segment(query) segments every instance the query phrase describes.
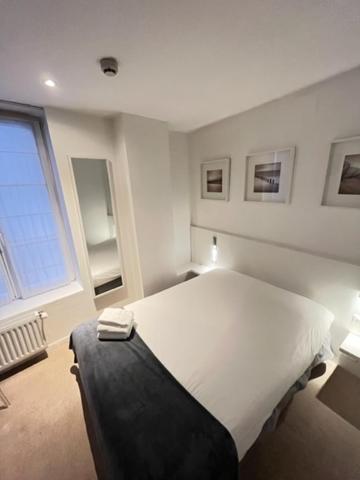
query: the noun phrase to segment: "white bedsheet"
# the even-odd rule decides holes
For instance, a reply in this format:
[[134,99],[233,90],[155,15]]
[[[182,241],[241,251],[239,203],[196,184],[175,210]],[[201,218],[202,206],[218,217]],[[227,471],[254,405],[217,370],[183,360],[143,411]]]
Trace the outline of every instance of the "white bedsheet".
[[308,367],[319,350],[333,320],[333,315],[323,307],[310,300],[239,273],[223,270],[215,270],[199,277],[129,305],[128,309],[134,311],[138,332],[157,357],[181,384],[229,430],[236,444],[240,460],[256,439],[268,417],[289,388]]

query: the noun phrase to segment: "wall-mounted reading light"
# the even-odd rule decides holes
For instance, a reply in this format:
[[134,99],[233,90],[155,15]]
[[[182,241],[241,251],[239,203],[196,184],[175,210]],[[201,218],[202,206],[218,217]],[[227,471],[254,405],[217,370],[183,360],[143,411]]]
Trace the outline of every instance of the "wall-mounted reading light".
[[215,263],[217,262],[218,255],[217,238],[216,236],[213,236],[212,251],[212,262]]

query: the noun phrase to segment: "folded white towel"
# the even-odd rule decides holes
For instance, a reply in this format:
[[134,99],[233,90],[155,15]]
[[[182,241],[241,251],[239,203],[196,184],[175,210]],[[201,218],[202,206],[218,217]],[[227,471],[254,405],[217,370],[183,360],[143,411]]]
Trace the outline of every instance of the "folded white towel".
[[133,312],[120,308],[106,308],[103,312],[98,318],[99,324],[113,326],[127,327],[133,320]]
[[99,333],[103,332],[116,333],[125,333],[129,331],[132,327],[134,323],[132,319],[131,321],[128,325],[124,326],[117,325],[117,326],[110,325],[98,324],[97,328],[97,332]]
[[112,326],[108,325],[98,324],[97,329],[97,333],[98,339],[105,339],[110,340],[125,339],[129,337],[134,323],[133,318],[130,322],[126,327],[116,326]]
[[130,334],[120,333],[106,332],[102,332],[97,334],[97,338],[100,340],[124,340],[128,338]]

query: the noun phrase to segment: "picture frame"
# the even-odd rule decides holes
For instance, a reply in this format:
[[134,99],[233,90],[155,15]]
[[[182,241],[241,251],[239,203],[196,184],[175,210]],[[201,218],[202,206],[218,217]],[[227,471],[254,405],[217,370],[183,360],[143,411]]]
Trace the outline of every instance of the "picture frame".
[[230,179],[230,158],[228,157],[217,159],[201,163],[201,199],[207,199],[229,201]]
[[360,208],[360,136],[357,136],[335,140],[331,143],[326,177],[322,200],[322,205],[338,207]]
[[244,196],[244,201],[261,202],[290,203],[295,156],[295,146],[285,148],[250,154],[246,156],[246,176]]

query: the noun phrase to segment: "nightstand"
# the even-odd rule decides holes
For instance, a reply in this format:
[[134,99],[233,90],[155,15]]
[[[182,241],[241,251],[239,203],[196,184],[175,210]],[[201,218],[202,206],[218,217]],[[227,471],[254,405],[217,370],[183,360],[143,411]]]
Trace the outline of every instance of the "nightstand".
[[185,281],[198,276],[202,274],[210,271],[216,268],[216,266],[210,265],[212,266],[208,266],[190,262],[190,263],[183,265],[177,269],[177,274],[179,281],[180,282]]
[[360,335],[349,333],[341,345],[340,348],[339,365],[350,372],[360,378]]

